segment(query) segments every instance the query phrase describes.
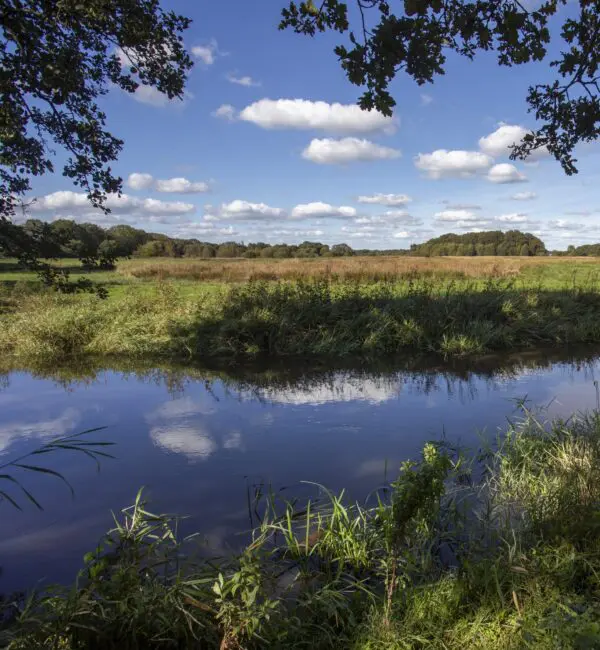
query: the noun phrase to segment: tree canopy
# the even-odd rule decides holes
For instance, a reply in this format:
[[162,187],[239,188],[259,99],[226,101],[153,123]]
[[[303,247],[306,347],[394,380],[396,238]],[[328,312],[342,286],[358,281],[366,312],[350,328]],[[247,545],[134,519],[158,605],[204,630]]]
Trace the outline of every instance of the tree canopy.
[[[350,3],[339,0],[321,0],[318,6],[311,0],[298,3],[292,1],[282,13],[281,29],[290,28],[301,34],[312,36],[329,30],[348,35],[349,44],[336,46],[335,51],[351,83],[367,88],[358,101],[363,109],[373,109],[390,116],[396,103],[389,90],[390,83],[399,72],[404,72],[419,84],[424,84],[445,73],[447,58],[450,52],[472,59],[481,51],[495,51],[499,65],[512,66],[550,59],[552,81],[544,73],[542,81],[528,88],[527,104],[541,124],[512,149],[512,159],[525,159],[535,150],[545,146],[561,164],[567,174],[576,173],[574,149],[578,143],[595,140],[600,133],[600,95],[598,66],[600,61],[600,0],[543,0],[538,3],[522,3],[518,0],[356,0]],[[559,55],[549,55],[553,39],[559,44],[551,49]],[[356,7],[356,12],[349,11],[348,3]]]
[[157,0],[0,0],[1,29],[0,48],[0,227],[0,251],[18,257],[27,265],[45,269],[36,259],[42,254],[34,239],[23,238],[24,231],[16,229],[10,221],[30,190],[32,178],[55,171],[55,146],[66,152],[66,160],[62,166],[62,174],[84,189],[92,205],[104,209],[107,194],[121,192],[122,181],[109,166],[119,155],[124,142],[107,130],[107,117],[98,104],[98,99],[114,87],[133,94],[141,84],[152,86],[170,98],[183,98],[185,81],[192,62],[184,48],[182,34],[190,24],[190,20],[173,12],[163,10]]
[[544,243],[538,238],[531,234],[514,230],[509,232],[495,231],[489,231],[459,235],[450,233],[411,247],[411,255],[420,256],[525,256],[547,255]]

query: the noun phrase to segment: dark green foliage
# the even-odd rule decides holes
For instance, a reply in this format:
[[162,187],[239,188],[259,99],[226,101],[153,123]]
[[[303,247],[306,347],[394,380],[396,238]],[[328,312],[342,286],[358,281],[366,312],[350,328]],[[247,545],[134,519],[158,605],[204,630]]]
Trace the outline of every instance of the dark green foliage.
[[461,235],[453,234],[446,234],[423,243],[411,247],[411,255],[428,257],[433,256],[534,256],[547,254],[544,243],[538,238],[533,235],[516,231],[488,231],[477,233],[469,233]]
[[[22,237],[10,221],[30,190],[32,178],[57,171],[54,164],[55,145],[64,150],[68,156],[62,168],[63,175],[85,190],[92,206],[104,208],[107,194],[121,191],[122,179],[114,175],[110,165],[119,155],[124,143],[106,129],[106,115],[97,103],[113,86],[132,93],[142,84],[153,86],[170,98],[182,98],[187,73],[193,65],[183,46],[182,34],[191,23],[188,19],[160,8],[158,0],[30,0],[0,0],[1,29],[0,44],[0,210],[0,251],[6,255],[18,257],[22,264],[39,272],[47,283],[55,282],[62,290],[69,287],[68,276],[38,260],[48,249],[37,247],[34,237]],[[84,247],[72,246],[66,231],[59,243],[92,266],[110,266],[109,257],[97,259],[88,254],[98,235],[87,225],[85,238],[76,238]],[[122,66],[120,54],[128,62]]]
[[[393,2],[386,0],[355,0],[357,12],[348,12],[348,2],[340,0],[291,2],[283,11],[280,29],[291,28],[298,33],[310,35],[330,30],[349,35],[350,46],[340,45],[334,49],[350,82],[366,88],[359,102],[361,107],[391,115],[395,102],[389,91],[389,85],[400,70],[422,85],[434,81],[436,76],[445,74],[449,51],[472,60],[479,52],[496,51],[499,65],[512,66],[550,59],[551,79],[541,72],[542,83],[530,86],[527,99],[530,110],[543,124],[513,148],[511,157],[523,159],[540,147],[547,147],[569,175],[576,172],[573,150],[578,143],[594,141],[600,134],[600,89],[598,85],[598,68],[600,61],[599,0],[580,0],[570,5],[574,11],[564,10],[567,0],[546,0],[531,7],[512,0],[408,0]],[[562,29],[550,22],[561,17]]]
[[576,247],[571,247],[572,249],[569,253],[576,256],[587,256],[600,257],[600,244],[589,244]]

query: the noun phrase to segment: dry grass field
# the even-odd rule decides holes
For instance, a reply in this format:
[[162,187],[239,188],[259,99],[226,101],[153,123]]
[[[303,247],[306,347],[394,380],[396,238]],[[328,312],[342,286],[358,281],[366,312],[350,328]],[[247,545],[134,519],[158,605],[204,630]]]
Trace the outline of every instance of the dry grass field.
[[428,258],[384,256],[378,257],[360,257],[268,260],[246,259],[209,260],[156,258],[125,260],[118,264],[117,273],[125,277],[152,280],[183,280],[237,282],[253,280],[294,280],[312,278],[323,278],[368,281],[375,281],[416,277],[451,277],[462,278],[515,277],[521,275],[536,275],[535,268],[542,275],[554,275],[560,269],[562,275],[577,271],[600,271],[600,260],[592,257],[571,258],[561,257],[434,257]]

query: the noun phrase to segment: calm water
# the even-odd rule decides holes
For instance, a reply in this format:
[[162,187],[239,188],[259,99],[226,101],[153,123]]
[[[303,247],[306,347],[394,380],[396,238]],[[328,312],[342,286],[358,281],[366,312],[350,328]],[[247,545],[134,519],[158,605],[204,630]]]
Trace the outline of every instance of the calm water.
[[300,480],[320,482],[336,490],[345,487],[352,498],[361,498],[382,481],[386,464],[393,472],[401,460],[417,455],[425,440],[442,437],[474,447],[479,443],[478,432],[485,428],[491,437],[515,411],[514,399],[526,397],[535,405],[548,405],[550,414],[567,414],[596,405],[595,378],[600,375],[600,361],[588,353],[551,352],[497,359],[491,357],[460,366],[436,366],[423,361],[405,361],[392,368],[319,369],[279,368],[210,372],[194,368],[97,369],[93,367],[37,372],[14,372],[0,376],[0,463],[18,456],[56,436],[104,425],[107,429],[94,437],[113,441],[116,459],[103,462],[99,474],[89,458],[65,453],[43,460],[67,476],[77,492],[74,500],[65,486],[48,476],[32,474],[22,477],[46,509],[41,513],[28,506],[20,513],[3,502],[0,544],[0,593],[46,581],[71,580],[79,566],[82,557],[112,524],[110,513],[130,504],[140,486],[144,486],[154,511],[191,515],[184,532],[201,531],[214,551],[226,551],[249,525],[246,504],[247,486],[262,483],[297,491]]

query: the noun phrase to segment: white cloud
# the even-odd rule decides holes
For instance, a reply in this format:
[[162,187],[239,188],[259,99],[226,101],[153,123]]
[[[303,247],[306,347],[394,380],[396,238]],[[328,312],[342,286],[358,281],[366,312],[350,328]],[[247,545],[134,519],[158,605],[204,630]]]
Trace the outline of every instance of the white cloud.
[[[487,136],[480,138],[479,143],[480,149],[485,153],[494,157],[509,156],[511,152],[511,146],[520,144],[523,138],[529,131],[521,126],[501,123],[496,130]],[[534,161],[550,155],[546,147],[542,147],[533,152],[528,159]]]
[[526,182],[528,181],[527,177],[518,170],[514,165],[507,163],[501,163],[493,166],[489,171],[486,178],[491,182],[499,184]]
[[211,114],[214,117],[224,119],[228,121],[234,121],[236,117],[236,109],[232,105],[228,104],[223,104]]
[[393,237],[396,239],[406,239],[411,237],[411,233],[407,231],[401,231],[394,233]]
[[492,157],[507,156],[511,153],[511,145],[520,143],[523,138],[528,132],[525,128],[516,125],[500,124],[497,130],[484,137],[479,139],[479,145],[481,150]]
[[208,66],[214,64],[216,57],[218,54],[218,46],[216,40],[213,39],[208,45],[197,45],[191,48],[192,55],[197,59],[201,61]]
[[378,193],[373,195],[362,195],[357,198],[359,203],[370,204],[376,204],[390,206],[390,207],[404,205],[412,201],[412,198],[405,194],[388,194]]
[[577,231],[586,230],[590,228],[589,224],[585,224],[573,222],[567,220],[561,219],[549,221],[547,225],[552,229],[564,230],[571,231]]
[[187,194],[204,193],[209,191],[210,187],[208,183],[202,181],[194,182],[182,177],[160,180],[162,179],[154,179],[152,175],[144,173],[133,173],[129,175],[127,182],[128,187],[135,190],[152,189],[162,193],[178,193]]
[[519,213],[509,213],[511,214],[506,214],[495,217],[496,221],[504,223],[510,223],[512,224],[529,222],[529,218],[525,214]]
[[181,193],[186,194],[203,193],[208,192],[210,188],[208,183],[200,181],[194,182],[182,177],[174,178],[156,181],[156,189],[158,192],[169,193]]
[[168,96],[161,92],[153,86],[145,85],[140,85],[135,91],[132,96],[138,102],[157,107],[164,107],[171,103],[173,103],[177,100],[171,100]]
[[290,217],[299,219],[312,218],[325,218],[329,217],[338,218],[356,217],[356,208],[345,206],[336,207],[326,203],[320,202],[313,202],[311,203],[298,205],[293,208]]
[[427,106],[433,102],[433,98],[431,95],[424,93],[423,92],[420,96],[422,106]]
[[152,175],[145,173],[133,173],[129,175],[127,182],[127,186],[135,190],[141,190],[148,189],[152,187],[154,183],[154,179]]
[[330,104],[322,101],[314,101],[299,99],[282,99],[276,100],[262,99],[244,108],[239,115],[240,119],[253,123],[265,129],[289,128],[294,129],[313,129],[344,133],[392,132],[395,128],[396,123],[393,118],[387,117],[376,111],[364,111],[356,105],[345,105],[337,103]]
[[239,85],[246,87],[259,87],[261,84],[249,76],[237,76],[229,72],[225,78],[231,83]]
[[434,216],[437,221],[444,222],[451,222],[468,221],[473,222],[481,220],[481,217],[470,211],[465,209],[448,209],[437,213]]
[[530,200],[536,199],[538,197],[537,193],[533,192],[529,191],[531,192],[519,192],[509,197],[513,200],[525,201]]
[[361,225],[374,225],[385,228],[394,228],[401,224],[409,226],[419,226],[423,224],[422,220],[410,214],[404,210],[389,210],[380,215],[365,215],[355,219],[355,223]]
[[439,149],[431,153],[425,154],[419,154],[415,157],[414,161],[417,168],[427,173],[430,178],[437,179],[448,177],[458,177],[462,178],[474,176],[476,174],[484,172],[493,164],[493,159],[489,156],[480,152],[472,151]]
[[362,162],[397,158],[401,155],[400,151],[374,143],[368,140],[350,137],[337,140],[329,138],[312,140],[309,145],[302,153],[303,158],[319,164],[343,164],[353,162]]
[[220,207],[206,206],[206,212],[203,218],[207,221],[221,221],[225,220],[238,221],[258,221],[284,219],[287,217],[286,212],[282,209],[269,206],[263,203],[254,203],[238,199],[228,203],[222,204]]
[[[195,204],[180,202],[167,202],[151,198],[141,199],[125,194],[120,195],[108,193],[105,205],[114,214],[127,214],[133,216],[147,217],[149,215],[185,215],[194,212],[196,208]],[[37,212],[61,212],[68,211],[70,215],[89,216],[96,215],[100,212],[92,207],[85,193],[78,193],[70,191],[59,191],[37,198],[30,209]]]

